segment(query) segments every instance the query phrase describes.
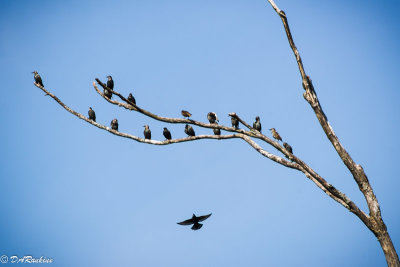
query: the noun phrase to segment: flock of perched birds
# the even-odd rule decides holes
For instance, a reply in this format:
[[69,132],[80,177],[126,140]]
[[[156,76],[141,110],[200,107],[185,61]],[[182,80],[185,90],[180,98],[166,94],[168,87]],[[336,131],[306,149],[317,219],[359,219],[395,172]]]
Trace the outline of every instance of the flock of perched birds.
[[[112,98],[112,92],[114,88],[114,82],[110,74],[107,78],[106,88],[104,88],[104,96],[110,99]],[[215,112],[208,112],[207,117],[208,121],[212,124],[218,124],[219,120]],[[253,125],[253,129],[259,131],[261,134],[262,128],[259,115],[257,116]],[[195,132],[192,126],[186,123],[184,131],[188,136],[195,136]],[[234,129],[239,129],[239,119],[235,116],[231,116],[231,124]],[[281,137],[274,127],[268,130],[270,130],[274,139],[278,141],[282,141]],[[34,77],[36,83],[43,87],[44,86],[41,78],[37,71],[33,71]],[[151,139],[151,131],[148,125],[144,125],[144,135],[145,139]],[[91,120],[96,121],[96,115],[94,110],[89,106],[88,117]],[[164,126],[163,131],[164,136],[167,140],[171,140],[172,138],[171,132]],[[111,129],[118,131],[118,121],[115,117],[110,123]],[[136,101],[131,92],[127,99],[128,103],[132,105],[136,105]],[[193,115],[188,111],[182,109],[181,113],[183,117],[188,119]],[[283,141],[283,145],[288,152],[293,153],[292,147],[287,143]],[[220,128],[214,128],[213,131],[216,136],[221,134]]]
[[[198,222],[204,221],[212,215],[210,214],[198,217],[193,214],[192,218],[178,223],[180,225],[189,225],[193,224],[191,230],[198,230],[203,226]],[[112,98],[112,92],[114,88],[114,82],[111,76],[107,76],[107,88],[104,88],[104,96],[110,99]],[[208,112],[207,117],[208,121],[212,124],[218,124],[219,120],[215,112]],[[257,116],[253,125],[253,129],[258,131],[261,133],[262,128],[259,115]],[[195,132],[192,126],[186,123],[184,131],[188,136],[195,136]],[[239,129],[239,119],[235,116],[231,116],[231,124],[234,129]],[[36,84],[38,84],[43,87],[44,87],[41,77],[36,70],[33,73]],[[283,140],[274,127],[268,130],[270,130],[273,137],[275,139],[279,142]],[[151,131],[148,125],[144,125],[144,135],[145,139],[151,139]],[[88,117],[89,119],[95,122],[96,120],[96,115],[94,110],[89,106]],[[171,132],[164,126],[163,133],[164,137],[168,140],[172,140]],[[116,118],[111,121],[110,125],[112,130],[118,131],[118,121]],[[136,101],[131,92],[127,99],[129,104],[136,105]],[[188,119],[193,115],[188,111],[182,109],[181,113],[183,117]],[[287,143],[283,141],[283,145],[287,151],[293,154],[292,147]],[[213,131],[216,136],[221,134],[220,128],[214,128]]]

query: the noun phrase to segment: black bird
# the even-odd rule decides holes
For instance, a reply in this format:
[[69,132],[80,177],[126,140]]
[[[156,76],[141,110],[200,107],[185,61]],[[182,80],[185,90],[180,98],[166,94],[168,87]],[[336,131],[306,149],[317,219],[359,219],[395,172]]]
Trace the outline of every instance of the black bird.
[[90,106],[89,109],[88,114],[89,118],[88,116],[89,119],[94,121],[95,123],[96,119],[96,116],[94,111]]
[[[221,132],[219,128],[213,128],[213,131],[215,135],[221,135]],[[214,123],[217,124],[218,126],[218,123]]]
[[276,128],[271,128],[270,130],[273,136],[273,138],[274,138],[279,141],[282,141],[282,139],[278,132],[274,129]]
[[41,76],[39,75],[37,71],[33,71],[32,73],[34,74],[35,83],[39,84],[40,86],[44,87],[43,83],[42,82]]
[[182,110],[181,112],[182,116],[188,118],[189,120],[189,116],[190,118],[192,114],[189,112],[185,110]]
[[195,136],[195,133],[193,129],[190,125],[186,124],[184,132],[188,135],[191,136]]
[[221,135],[221,132],[219,128],[214,128],[213,131],[215,135]]
[[145,139],[149,139],[150,141],[151,137],[151,130],[150,130],[148,125],[144,125],[143,127],[145,127],[144,133]]
[[219,122],[218,118],[216,114],[217,113],[211,112],[209,112],[207,115],[207,119],[208,119],[210,123],[215,123],[216,121]]
[[164,126],[163,134],[166,139],[171,140],[172,139],[170,131],[165,127]]
[[205,220],[211,216],[212,214],[211,212],[210,214],[202,216],[197,217],[194,213],[192,217],[193,218],[180,222],[179,222],[176,224],[183,225],[189,225],[193,224],[194,225],[190,228],[193,230],[198,230],[204,225],[199,223]]
[[113,94],[112,93],[114,86],[114,81],[113,81],[111,76],[107,76],[108,80],[107,81],[107,88],[111,90],[107,90],[105,87],[103,92],[104,94],[107,98],[111,99]]
[[235,127],[233,128],[238,129],[239,124],[239,120],[234,116],[231,116],[231,121],[232,127]]
[[256,120],[253,124],[253,128],[258,131],[261,132],[261,128],[260,117],[258,116],[254,119]]
[[283,145],[286,149],[286,150],[292,154],[293,154],[293,152],[292,148],[288,143],[284,142]]
[[104,96],[105,96],[110,99],[112,98],[112,91],[111,90],[107,90],[105,87],[103,91]]
[[112,90],[113,90],[114,86],[114,82],[111,76],[107,76],[108,80],[107,81],[107,87]]
[[111,123],[111,128],[114,130],[118,131],[118,121],[116,118],[112,120]]
[[129,101],[127,102],[130,102],[136,105],[136,101],[132,94],[133,93],[130,93],[127,100]]

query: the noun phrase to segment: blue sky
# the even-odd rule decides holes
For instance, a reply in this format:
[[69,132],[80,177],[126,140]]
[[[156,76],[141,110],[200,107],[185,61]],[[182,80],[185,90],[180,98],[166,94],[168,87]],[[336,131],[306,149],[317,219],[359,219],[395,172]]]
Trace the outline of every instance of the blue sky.
[[[116,90],[125,95],[133,93],[139,106],[164,116],[180,117],[180,109],[188,109],[196,120],[206,121],[206,112],[215,111],[224,125],[230,124],[228,113],[235,112],[250,123],[259,115],[264,129],[275,127],[297,155],[366,211],[362,194],[323,133],[314,114],[302,96],[301,80],[280,19],[265,0],[247,1],[182,1],[20,1],[2,0],[0,21],[0,53],[3,95],[0,99],[0,110],[3,126],[0,132],[1,157],[0,180],[2,215],[0,219],[0,254],[54,258],[53,266],[385,266],[385,259],[378,242],[360,220],[329,198],[300,173],[273,163],[239,140],[189,142],[170,146],[157,147],[119,138],[73,117],[33,85],[33,69],[41,74],[45,87],[76,111],[86,114],[89,106],[95,109],[98,122],[108,125],[113,118],[118,118],[120,131],[142,136],[144,124],[149,124],[154,139],[162,139],[162,128],[167,126],[175,137],[184,137],[183,125],[167,125],[109,104],[96,94],[91,84],[96,76],[105,81],[107,75],[113,75]],[[397,205],[400,201],[398,172],[399,92],[399,1],[280,1],[276,4],[286,12],[294,38],[307,72],[311,77],[325,112],[336,133],[355,161],[363,166],[379,200],[384,220],[398,251],[400,242],[400,218]],[[192,215],[213,213],[199,232],[175,224]],[[194,127],[198,134],[212,131]],[[268,151],[276,153],[271,147],[265,146]]]

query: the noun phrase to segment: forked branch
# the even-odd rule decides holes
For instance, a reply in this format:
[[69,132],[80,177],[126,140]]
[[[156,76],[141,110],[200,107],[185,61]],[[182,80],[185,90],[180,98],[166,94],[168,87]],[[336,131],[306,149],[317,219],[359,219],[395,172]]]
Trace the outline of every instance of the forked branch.
[[[217,128],[235,133],[228,135],[201,135],[162,141],[145,139],[137,136],[117,131],[96,122],[73,110],[63,103],[60,99],[40,85],[35,83],[35,85],[51,97],[66,110],[81,119],[99,128],[107,131],[115,135],[131,139],[143,143],[155,145],[166,145],[183,142],[204,139],[229,139],[238,138],[245,141],[258,152],[265,157],[283,166],[303,172],[308,178],[312,181],[324,192],[330,197],[342,205],[347,209],[358,216],[362,221],[369,222],[368,216],[361,210],[344,194],[338,190],[319,175],[314,170],[301,160],[289,152],[277,142],[273,140],[252,128],[248,123],[243,120],[235,113],[230,113],[229,116],[235,116],[241,123],[247,127],[250,131],[243,130],[216,124],[209,124],[189,119],[174,118],[162,117],[151,112],[141,108],[135,104],[131,103],[117,91],[111,91],[126,103],[123,103],[106,97],[97,87],[95,83],[92,83],[97,93],[110,103],[126,109],[141,113],[150,118],[169,123],[184,123],[194,125],[205,128]],[[284,159],[267,151],[255,142],[252,138],[259,139],[272,146],[285,155],[291,162]],[[95,80],[105,89],[107,89],[106,85],[97,79]]]
[[[142,138],[131,134],[120,132],[111,128],[96,122],[73,110],[66,105],[57,97],[48,91],[39,83],[34,84],[51,97],[66,110],[81,119],[101,129],[121,137],[128,138],[143,143],[155,145],[167,145],[184,142],[206,139],[215,139],[222,140],[239,138],[243,140],[263,156],[283,166],[300,171],[320,188],[325,193],[358,217],[378,238],[385,254],[388,265],[393,266],[400,267],[399,260],[385,225],[382,219],[378,202],[373,192],[372,188],[362,167],[355,163],[339,141],[322,109],[310,77],[306,75],[301,57],[294,43],[285,12],[279,9],[273,0],[267,0],[280,17],[283,23],[288,40],[296,59],[302,80],[302,85],[305,91],[303,95],[312,108],[317,117],[319,122],[325,133],[340,157],[351,173],[358,185],[360,190],[364,195],[368,205],[370,215],[369,216],[363,211],[343,193],[330,184],[302,160],[290,152],[278,142],[272,139],[251,127],[252,126],[242,119],[235,112],[228,115],[235,118],[249,130],[235,128],[213,123],[205,123],[190,119],[162,117],[142,108],[131,102],[117,91],[111,90],[102,82],[96,78],[97,83],[106,90],[119,97],[122,102],[109,98],[99,90],[95,82],[92,83],[97,93],[110,103],[129,110],[140,113],[152,119],[172,124],[188,124],[210,129],[218,129],[232,133],[224,135],[201,135],[161,141]],[[259,140],[273,147],[284,155],[288,160],[269,152],[256,143],[253,139]]]
[[388,266],[394,266],[399,267],[400,265],[399,259],[397,254],[382,218],[379,204],[367,177],[361,165],[356,164],[340,142],[325,114],[320,103],[310,77],[306,74],[299,51],[295,45],[289,26],[287,17],[284,11],[280,10],[273,0],[268,0],[268,1],[281,19],[291,48],[295,56],[302,80],[302,85],[305,91],[303,95],[312,108],[317,118],[327,137],[332,144],[341,159],[352,175],[358,186],[365,198],[367,203],[370,215],[371,216],[367,223],[363,220],[367,227],[377,236],[385,255]]

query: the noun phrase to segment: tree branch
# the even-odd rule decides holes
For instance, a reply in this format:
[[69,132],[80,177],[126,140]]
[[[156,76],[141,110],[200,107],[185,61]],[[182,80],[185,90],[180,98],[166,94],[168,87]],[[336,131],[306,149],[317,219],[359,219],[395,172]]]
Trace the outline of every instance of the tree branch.
[[382,219],[379,204],[367,177],[361,165],[355,163],[349,154],[342,145],[330,124],[323,110],[316,93],[310,77],[306,75],[300,54],[294,43],[285,12],[279,9],[273,0],[268,0],[268,1],[281,19],[291,48],[295,56],[302,79],[302,84],[305,91],[303,95],[306,101],[309,103],[317,117],[317,118],[327,137],[335,149],[345,165],[351,173],[359,188],[366,200],[371,217],[367,221],[359,216],[366,225],[378,238],[380,242],[389,266],[400,266],[399,259],[387,231],[386,226]]
[[[323,192],[360,218],[363,222],[378,238],[386,257],[389,266],[400,266],[398,257],[387,231],[381,216],[380,208],[378,202],[366,175],[361,165],[356,164],[342,145],[332,128],[321,106],[310,77],[306,75],[300,54],[295,46],[286,15],[284,11],[280,10],[273,0],[268,1],[281,19],[291,48],[295,56],[302,80],[302,85],[305,91],[303,95],[305,99],[311,106],[322,128],[343,162],[349,170],[357,183],[367,202],[370,214],[369,216],[361,210],[344,194],[338,190],[324,179],[303,161],[288,151],[276,141],[266,136],[252,127],[235,113],[229,113],[229,116],[237,118],[239,122],[249,129],[248,131],[244,129],[238,129],[217,124],[210,124],[188,119],[161,117],[146,110],[129,101],[119,93],[106,87],[106,85],[96,78],[97,83],[107,90],[118,96],[124,103],[106,97],[98,88],[95,82],[93,82],[94,89],[108,102],[123,108],[135,111],[156,120],[168,123],[190,124],[205,128],[222,130],[233,133],[226,135],[201,135],[162,141],[145,139],[129,134],[117,131],[89,119],[83,115],[66,106],[62,101],[39,84],[35,83],[34,84],[52,98],[66,110],[77,117],[101,129],[121,137],[128,138],[143,143],[155,145],[166,145],[197,140],[204,139],[229,139],[238,138],[242,139],[262,155],[275,162],[283,166],[303,172],[305,176],[314,182]],[[266,151],[251,138],[258,139],[267,143],[285,155],[290,161]]]
[[[257,151],[264,156],[283,166],[301,171],[329,196],[359,217],[366,223],[370,222],[367,215],[362,211],[344,194],[339,191],[320,176],[306,164],[295,156],[286,151],[286,149],[280,146],[278,142],[274,141],[266,136],[255,130],[235,113],[230,113],[229,116],[235,116],[241,123],[254,132],[250,136],[258,138],[268,143],[287,156],[289,156],[295,163],[287,161],[280,157],[268,152],[262,148],[247,135],[240,133],[229,135],[224,135],[220,136],[214,135],[202,135],[171,140],[159,141],[146,139],[113,130],[90,120],[69,108],[55,96],[39,85],[34,84],[54,99],[62,106],[71,113],[97,127],[108,131],[119,136],[132,139],[139,142],[157,145],[166,145],[176,143],[201,139],[223,139],[240,138],[245,141]],[[130,103],[122,95],[115,91],[112,92],[126,102],[126,104],[105,97],[98,89],[95,83],[93,83],[95,90],[109,102],[127,109],[134,110],[152,118],[169,123],[186,123],[200,126],[206,128],[213,128],[214,124],[206,124],[192,120],[161,117]],[[227,127],[219,125],[220,129],[238,131],[232,127]],[[106,89],[106,85],[97,79],[95,80]]]
[[103,97],[108,102],[118,106],[129,110],[136,111],[156,120],[168,123],[181,123],[194,125],[205,128],[218,128],[225,131],[239,133],[244,135],[262,140],[275,148],[282,153],[290,158],[291,154],[287,152],[287,150],[278,143],[260,132],[257,131],[251,127],[248,123],[243,120],[235,113],[230,113],[227,115],[236,117],[241,123],[247,127],[251,131],[246,131],[243,129],[237,129],[233,127],[229,127],[218,124],[212,124],[204,123],[190,119],[172,118],[165,117],[159,116],[151,112],[141,108],[134,104],[129,102],[126,98],[116,91],[108,89],[106,85],[96,78],[97,83],[105,89],[110,91],[114,94],[118,96],[124,103],[109,98],[104,95],[98,88],[95,82],[93,82],[93,86],[97,93]]
[[361,166],[356,164],[341,144],[328,121],[327,117],[323,111],[315,91],[310,77],[306,75],[300,54],[294,43],[285,12],[279,9],[273,0],[268,0],[274,9],[278,14],[282,20],[289,43],[292,49],[297,61],[302,80],[303,87],[306,91],[304,93],[304,97],[313,109],[326,135],[334,147],[344,163],[352,174],[360,189],[366,198],[371,215],[380,217],[380,209],[374,194],[367,178]]
[[51,97],[60,105],[66,110],[77,117],[103,130],[105,130],[115,135],[134,140],[138,142],[150,144],[155,145],[167,145],[177,143],[192,141],[203,139],[219,139],[217,140],[225,139],[242,138],[242,136],[238,134],[224,135],[205,135],[191,136],[183,138],[167,140],[162,141],[145,139],[140,137],[125,133],[114,130],[106,126],[89,119],[83,115],[75,111],[66,105],[56,96],[37,83],[34,83],[34,85],[42,90]]
[[[105,130],[115,135],[134,140],[138,142],[156,145],[165,145],[202,139],[225,139],[240,138],[244,140],[258,152],[262,155],[277,163],[286,167],[301,171],[329,196],[351,211],[358,213],[358,216],[365,217],[362,212],[354,205],[350,205],[351,201],[342,193],[334,188],[302,161],[293,155],[289,153],[276,142],[256,131],[251,136],[256,133],[256,137],[268,143],[286,155],[291,157],[295,162],[290,162],[278,156],[268,152],[262,148],[247,135],[241,133],[237,133],[229,135],[201,135],[190,137],[162,141],[145,139],[129,134],[120,132],[93,121],[65,105],[59,98],[38,84],[34,83],[34,84],[52,98],[65,109],[69,112],[81,119],[103,130]],[[142,113],[147,116],[161,118],[160,120],[170,123],[181,123],[182,121],[187,122],[190,124],[199,125],[208,128],[212,128],[213,124],[206,124],[192,120],[167,118],[161,117],[158,116],[133,105],[121,103],[117,101],[109,99],[102,94],[94,83],[95,90],[108,101],[119,106],[135,110]],[[247,127],[252,129],[249,125],[242,120],[235,114],[236,117]],[[125,98],[118,93],[114,91],[114,94],[118,95],[123,100]],[[220,125],[221,129],[228,129],[231,127],[226,127]],[[151,116],[147,115],[147,113],[153,114]]]
[[[218,128],[225,131],[239,133],[244,134],[251,137],[256,137],[256,134],[250,131],[246,131],[242,129],[236,129],[233,127],[229,127],[217,124],[204,123],[190,119],[176,118],[171,118],[159,116],[137,106],[132,103],[129,103],[127,99],[121,95],[121,94],[114,90],[112,92],[120,98],[127,103],[122,103],[116,100],[110,99],[103,94],[98,88],[93,81],[93,86],[97,93],[103,97],[108,102],[118,106],[123,107],[126,109],[136,111],[156,120],[168,123],[179,124],[189,124],[194,125],[205,128],[213,129]],[[96,78],[96,80],[103,88],[107,88],[106,85]]]

